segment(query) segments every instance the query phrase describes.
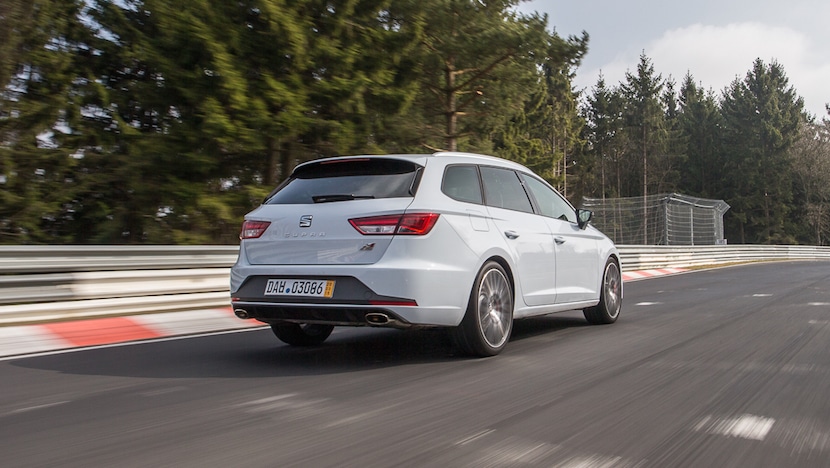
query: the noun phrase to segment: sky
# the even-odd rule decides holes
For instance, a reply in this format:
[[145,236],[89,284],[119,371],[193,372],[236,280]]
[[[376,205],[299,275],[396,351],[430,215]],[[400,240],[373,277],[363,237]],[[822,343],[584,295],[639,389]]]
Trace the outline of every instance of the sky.
[[824,105],[830,102],[830,0],[700,0],[680,2],[676,0],[533,0],[520,4],[519,11],[547,13],[550,27],[563,37],[580,34],[585,30],[590,35],[589,50],[578,70],[574,86],[590,93],[601,73],[608,86],[624,83],[626,71],[635,72],[642,52],[651,59],[656,74],[675,80],[677,91],[686,74],[690,73],[696,83],[720,96],[725,88],[737,78],[743,80],[757,57],[768,64],[776,60],[783,68],[791,85],[804,100],[806,111],[820,118],[829,116]]

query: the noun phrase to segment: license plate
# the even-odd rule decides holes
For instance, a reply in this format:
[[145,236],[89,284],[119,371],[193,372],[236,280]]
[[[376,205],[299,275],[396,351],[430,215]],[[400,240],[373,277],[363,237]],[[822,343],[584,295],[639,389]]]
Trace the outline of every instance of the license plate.
[[268,279],[264,294],[267,296],[278,295],[283,296],[306,297],[317,297],[332,298],[335,285],[335,280],[319,280],[297,279]]

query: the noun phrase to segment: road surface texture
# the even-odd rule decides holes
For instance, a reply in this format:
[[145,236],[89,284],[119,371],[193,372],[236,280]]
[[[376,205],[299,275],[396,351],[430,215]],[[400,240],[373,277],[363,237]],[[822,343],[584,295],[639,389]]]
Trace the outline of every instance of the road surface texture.
[[393,466],[478,467],[524,466],[571,467],[830,467],[830,262],[785,262],[746,265],[627,283],[621,319],[611,326],[588,326],[579,311],[518,322],[505,353],[490,359],[459,357],[444,332],[338,328],[323,347],[293,348],[281,344],[265,329],[75,351],[51,355],[0,360],[0,463],[4,467],[174,466],[179,467]]

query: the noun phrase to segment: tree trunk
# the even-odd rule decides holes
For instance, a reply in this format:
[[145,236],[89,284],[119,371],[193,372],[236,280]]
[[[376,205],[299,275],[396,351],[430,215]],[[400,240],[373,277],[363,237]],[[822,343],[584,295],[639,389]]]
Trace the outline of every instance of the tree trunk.
[[648,223],[647,200],[648,191],[647,186],[647,160],[646,137],[647,134],[645,125],[643,125],[643,195],[643,240],[644,245],[648,245]]
[[294,158],[291,149],[291,145],[289,142],[285,142],[280,145],[280,164],[278,177],[275,182],[279,182],[287,178],[291,172],[293,168],[293,164]]
[[267,161],[264,182],[267,187],[274,187],[279,182],[287,177],[291,170],[291,156],[289,143],[280,143],[275,139],[269,137],[267,141]]
[[457,96],[455,88],[455,71],[451,58],[446,64],[446,77],[445,106],[447,122],[446,131],[447,146],[449,151],[457,151]]

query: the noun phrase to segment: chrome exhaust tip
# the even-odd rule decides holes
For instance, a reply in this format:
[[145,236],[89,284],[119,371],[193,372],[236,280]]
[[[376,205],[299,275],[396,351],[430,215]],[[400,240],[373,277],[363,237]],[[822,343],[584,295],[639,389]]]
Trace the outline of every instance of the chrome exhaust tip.
[[237,317],[241,319],[250,319],[251,317],[249,313],[245,310],[241,309],[235,309],[234,312]]
[[365,320],[371,325],[381,326],[389,324],[390,318],[386,314],[380,313],[366,313]]
[[407,329],[412,328],[412,325],[393,316],[391,317],[385,313],[375,312],[370,312],[365,315],[365,321],[369,326],[393,328],[398,329]]

